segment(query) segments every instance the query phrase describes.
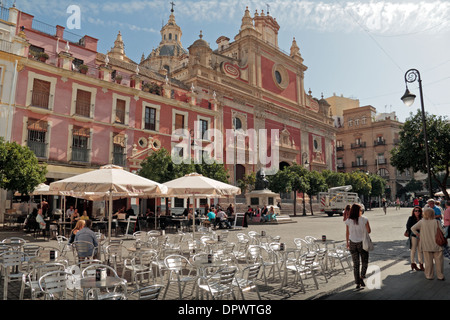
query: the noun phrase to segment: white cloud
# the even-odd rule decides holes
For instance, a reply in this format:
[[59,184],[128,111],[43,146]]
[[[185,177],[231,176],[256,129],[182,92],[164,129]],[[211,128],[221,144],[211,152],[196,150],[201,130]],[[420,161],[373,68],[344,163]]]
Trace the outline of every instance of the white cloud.
[[[320,1],[286,0],[250,0],[243,2],[239,0],[184,0],[176,2],[175,11],[178,21],[190,21],[210,23],[217,22],[240,21],[244,13],[245,7],[248,6],[252,16],[256,12],[267,11],[267,4],[270,4],[270,13],[285,28],[292,28],[325,32],[359,32],[363,29],[372,33],[386,36],[406,34],[421,32],[436,32],[449,30],[450,2],[442,0],[427,1],[421,0],[365,0],[361,1],[327,0]],[[55,17],[67,17],[66,8],[72,4],[79,5],[84,19],[103,20],[111,19],[110,15],[124,23],[138,15],[148,14],[148,21],[147,26],[159,27],[159,21],[162,16],[167,17],[170,9],[170,4],[164,0],[101,1],[75,0],[40,0],[37,6],[36,1],[26,0],[17,0],[17,5],[19,9],[33,14],[37,17],[50,14]],[[141,30],[153,32],[152,28],[136,27]],[[138,22],[132,19],[130,26],[134,26]],[[157,16],[158,23],[154,23]]]

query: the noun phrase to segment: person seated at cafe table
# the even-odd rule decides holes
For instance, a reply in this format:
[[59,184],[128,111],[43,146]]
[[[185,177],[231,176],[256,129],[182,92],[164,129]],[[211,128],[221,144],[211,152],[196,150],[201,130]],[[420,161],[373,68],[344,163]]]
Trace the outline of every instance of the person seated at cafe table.
[[39,208],[38,211],[38,213],[36,217],[36,221],[38,224],[40,229],[42,230],[46,229],[46,221],[45,223],[44,218],[42,208]]
[[85,220],[85,221],[90,219],[88,215],[86,210],[84,210],[82,215],[79,220]]
[[214,225],[214,229],[216,225],[215,223],[216,215],[213,210],[215,209],[211,208],[207,215],[209,223]]
[[75,229],[72,229],[68,243],[73,243],[75,241],[75,237],[78,232],[82,229],[84,228],[85,224],[85,220],[78,220],[74,228]]
[[[87,242],[92,243],[94,248],[98,248],[98,241],[95,232],[94,232],[90,229],[92,225],[92,221],[90,220],[86,220],[84,226],[81,230],[76,233],[75,237],[75,241],[83,241]],[[83,254],[83,258],[87,257],[92,256],[92,250],[96,250],[91,248],[88,252],[84,253]]]
[[222,210],[220,209],[217,215],[217,217],[219,220],[219,228],[221,228],[221,226],[224,226],[225,228],[230,229],[231,227],[231,225],[229,221],[228,222],[228,217],[226,213]]
[[74,209],[74,211],[72,215],[70,217],[71,222],[75,222],[79,220],[80,218],[80,216],[78,212],[78,209]]

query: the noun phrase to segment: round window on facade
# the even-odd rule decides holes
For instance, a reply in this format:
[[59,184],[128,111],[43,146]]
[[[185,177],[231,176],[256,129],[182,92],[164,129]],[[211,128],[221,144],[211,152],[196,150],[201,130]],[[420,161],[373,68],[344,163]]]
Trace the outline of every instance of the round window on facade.
[[286,89],[289,83],[289,77],[288,73],[286,69],[283,65],[279,64],[274,64],[272,71],[273,71],[272,75],[274,83],[275,83],[278,88],[282,90]]
[[282,83],[282,78],[281,74],[277,69],[275,72],[275,78],[277,83],[280,84]]
[[140,139],[139,137],[138,143],[141,148],[145,148],[147,145],[147,139],[143,137],[141,137]]

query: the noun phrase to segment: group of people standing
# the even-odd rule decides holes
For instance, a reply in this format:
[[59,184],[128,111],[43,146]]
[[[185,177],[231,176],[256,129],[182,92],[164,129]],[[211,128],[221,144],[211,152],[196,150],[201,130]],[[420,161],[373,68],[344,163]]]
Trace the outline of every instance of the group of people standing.
[[[433,280],[435,271],[438,280],[446,280],[443,272],[444,258],[444,251],[448,248],[446,245],[442,246],[437,244],[436,239],[436,233],[442,232],[445,238],[449,238],[450,218],[450,201],[446,201],[446,207],[444,211],[436,204],[435,199],[429,199],[424,207],[414,206],[411,215],[407,220],[406,227],[405,236],[409,237],[410,243],[410,250],[411,270],[423,271],[426,279]],[[371,230],[369,220],[362,215],[363,211],[360,205],[354,203],[352,206],[348,205],[343,212],[343,219],[346,226],[346,237],[347,245],[352,257],[354,273],[354,277],[357,289],[365,286],[364,280],[368,268],[369,252],[363,249],[363,240],[366,234],[370,234]]]
[[442,212],[441,208],[437,206],[434,199],[429,199],[426,206],[422,209],[419,205],[414,207],[411,215],[407,220],[405,236],[408,236],[410,241],[410,252],[411,270],[424,271],[425,277],[430,280],[434,279],[434,269],[436,269],[436,275],[438,280],[445,280],[443,271],[445,246],[441,246],[436,243],[436,236],[437,232],[442,232],[447,239],[448,237],[448,231],[450,224],[450,201],[446,201],[446,209]]

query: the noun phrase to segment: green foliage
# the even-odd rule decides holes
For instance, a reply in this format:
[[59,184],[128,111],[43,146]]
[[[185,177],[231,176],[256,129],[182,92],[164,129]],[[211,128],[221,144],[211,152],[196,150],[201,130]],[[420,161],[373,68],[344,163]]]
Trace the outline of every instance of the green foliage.
[[323,170],[322,173],[328,187],[329,188],[341,186],[345,185],[345,178],[343,173],[336,172],[328,170]]
[[196,172],[210,178],[227,183],[228,183],[228,172],[222,163],[221,164],[209,161],[205,161],[200,164],[188,163],[184,163],[181,161],[176,161],[174,162],[169,152],[164,147],[159,150],[154,152],[141,163],[141,168],[138,173],[139,175],[159,183],[163,183],[183,176],[190,173]]
[[307,176],[308,178],[309,183],[309,187],[306,193],[310,196],[316,195],[320,192],[322,192],[327,191],[328,187],[328,186],[324,177],[320,172],[316,171],[310,171]]
[[0,188],[13,191],[17,191],[23,194],[27,194],[34,190],[38,185],[46,180],[45,176],[47,172],[46,165],[40,165],[36,156],[28,147],[24,147],[14,142],[5,142],[3,138],[0,138]]
[[255,186],[256,180],[256,173],[254,172],[250,172],[252,173],[246,174],[243,178],[243,179],[238,180],[238,187],[241,188],[242,192],[244,193],[253,191]]
[[379,196],[383,196],[385,193],[385,188],[387,183],[385,179],[378,175],[374,174],[370,174],[369,177],[369,181],[371,185],[371,189],[370,196],[375,196],[375,197]]
[[[411,168],[415,172],[427,173],[424,135],[423,130],[422,114],[419,110],[415,115],[411,114],[410,118],[405,121],[399,134],[400,142],[398,146],[391,151],[391,164],[401,172]],[[447,199],[449,198],[446,189],[450,166],[450,124],[445,117],[426,114],[427,135],[429,155],[430,172],[433,180],[437,182],[440,188],[445,194]],[[443,171],[444,175],[440,175]]]
[[306,193],[309,188],[308,174],[308,170],[299,165],[295,163],[292,166],[286,167],[282,170],[280,170],[274,175],[268,176],[269,184],[269,189],[274,192],[281,193],[294,191]]
[[228,180],[229,176],[228,171],[223,164],[217,163],[213,161],[209,161],[208,159],[204,159],[201,164],[194,164],[194,168],[192,172],[196,172],[203,175],[203,176],[226,183],[228,183]]
[[345,181],[345,185],[352,185],[352,192],[355,192],[359,194],[366,195],[370,195],[372,187],[369,181],[369,176],[365,173],[361,171],[355,171],[353,172],[344,174]]
[[406,191],[411,192],[415,192],[419,191],[423,189],[423,182],[415,180],[416,179],[411,179],[405,186]]

